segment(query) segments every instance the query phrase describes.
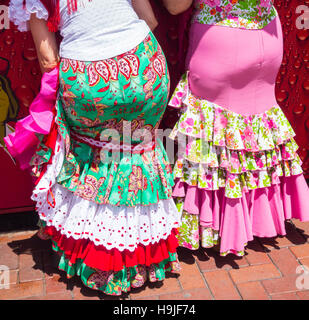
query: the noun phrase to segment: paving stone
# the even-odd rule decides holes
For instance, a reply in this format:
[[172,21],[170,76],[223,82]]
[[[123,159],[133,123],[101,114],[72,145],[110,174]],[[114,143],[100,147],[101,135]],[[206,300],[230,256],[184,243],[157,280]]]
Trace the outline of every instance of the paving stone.
[[72,293],[69,291],[65,291],[63,292],[53,293],[45,295],[38,296],[26,298],[22,300],[62,300],[72,300]]
[[302,244],[304,245],[295,246],[290,248],[290,249],[292,252],[298,259],[303,258],[309,257],[309,244]]
[[305,290],[307,291],[300,291],[296,293],[300,300],[309,300],[309,290]]
[[273,294],[277,294],[290,292],[294,292],[298,291],[296,284],[296,280],[298,276],[299,275],[290,275],[277,279],[270,279],[262,281],[262,283],[268,293],[272,295]]
[[20,270],[9,270],[10,274],[10,284],[16,284],[18,283],[19,271]]
[[309,257],[307,258],[305,258],[299,259],[300,264],[301,264],[307,268],[307,269],[309,273]]
[[210,292],[207,288],[197,288],[189,290],[184,290],[180,292],[176,293],[172,293],[164,294],[160,295],[159,298],[161,300],[212,300],[213,298]]
[[134,289],[133,288],[130,295],[132,299],[151,296],[156,296],[161,294],[178,292],[182,290],[178,280],[176,277],[169,277],[171,278],[166,278],[163,282],[155,283],[151,283],[147,282],[142,288]]
[[257,239],[252,240],[254,241],[249,242],[249,243],[246,249],[246,256],[245,256],[249,264],[251,265],[266,264],[271,263],[271,262],[267,254],[266,253],[265,248],[261,245]]
[[285,293],[273,295],[271,297],[272,300],[300,300],[299,296],[294,292],[288,292],[290,293]]
[[251,282],[241,283],[237,285],[241,295],[244,300],[270,300],[270,298],[268,295],[260,282],[256,281],[257,282]]
[[182,262],[180,263],[181,267],[181,270],[179,278],[179,280],[183,289],[185,290],[197,288],[205,288],[205,283],[201,273],[200,272],[196,263],[190,264],[186,264]]
[[235,270],[234,269],[229,271],[231,276],[233,280],[236,284],[251,281],[256,281],[260,280],[273,278],[277,278],[281,277],[281,275],[277,268],[272,264],[265,264],[261,265],[251,266]]
[[206,249],[205,251],[207,254],[208,259],[199,260],[201,259],[196,259],[197,262],[202,272],[220,269],[230,270],[231,269],[238,269],[245,266],[248,266],[249,264],[246,258],[247,257],[238,257],[234,255],[230,254],[224,257],[220,256],[218,253],[210,249]]
[[282,274],[283,275],[295,274],[296,273],[296,269],[299,265],[300,264],[296,261],[295,257],[288,248],[282,248],[279,250],[274,250],[270,253],[269,254],[270,257]]
[[14,252],[12,250],[6,243],[1,243],[0,246],[0,265],[3,265],[13,270],[18,269],[19,265],[18,260],[18,254],[17,254]]
[[224,300],[240,300],[241,298],[230,277],[227,270],[217,270],[215,271],[204,272],[204,276],[211,292],[215,299]]
[[130,295],[130,299],[133,300],[159,300],[159,296],[157,295],[158,296],[154,295],[155,296],[142,297],[134,296]]
[[68,281],[64,275],[62,274],[54,274],[53,277],[49,278],[45,278],[46,292],[48,294],[52,293],[61,292],[68,290]]
[[1,289],[0,292],[0,300],[16,300],[24,298],[43,295],[44,294],[44,290],[43,281],[41,280],[42,281],[37,281],[27,282],[16,284],[10,285],[10,289]]
[[293,223],[295,227],[297,232],[303,236],[307,241],[308,243],[309,241],[309,221],[307,222],[302,222],[296,219],[292,219],[292,223]]

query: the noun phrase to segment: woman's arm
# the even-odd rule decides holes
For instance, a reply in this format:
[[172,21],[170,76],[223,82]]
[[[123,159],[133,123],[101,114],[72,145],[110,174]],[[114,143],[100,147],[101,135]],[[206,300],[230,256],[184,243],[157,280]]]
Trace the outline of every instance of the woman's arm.
[[147,23],[149,27],[152,31],[158,26],[158,22],[156,18],[150,3],[149,4],[149,0],[132,0],[132,4],[135,11],[139,17],[139,18],[143,20]]
[[51,70],[56,67],[59,61],[58,47],[56,40],[55,33],[49,31],[45,20],[37,18],[35,14],[32,14],[30,20],[30,27],[36,48],[38,58],[42,73],[47,72]]
[[163,3],[166,8],[172,15],[176,15],[181,13],[185,11],[192,5],[193,1],[194,0],[163,0]]

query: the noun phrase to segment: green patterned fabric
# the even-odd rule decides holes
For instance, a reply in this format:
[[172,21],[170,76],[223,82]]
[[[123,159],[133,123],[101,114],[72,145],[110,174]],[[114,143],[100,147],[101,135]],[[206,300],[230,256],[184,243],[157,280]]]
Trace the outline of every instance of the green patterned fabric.
[[59,254],[60,254],[60,259],[58,267],[61,270],[66,272],[68,279],[76,275],[80,277],[82,281],[87,287],[101,291],[109,295],[114,295],[119,296],[124,292],[128,292],[133,288],[138,288],[144,285],[147,280],[151,282],[162,281],[165,279],[165,272],[175,272],[179,271],[179,265],[176,252],[175,254],[170,253],[169,258],[162,261],[158,264],[154,264],[149,267],[147,267],[140,265],[128,268],[123,268],[120,272],[106,271],[99,271],[101,270],[90,268],[79,258],[75,264],[71,264],[65,257],[64,252],[60,250],[56,242],[53,242],[53,250]]
[[[57,155],[64,156],[62,167],[54,170],[55,164],[52,170],[45,171],[47,163],[52,163],[53,151],[45,137],[40,137],[41,142],[32,160],[33,173],[41,178],[43,172],[49,172],[45,180],[50,181],[47,197],[53,197],[51,181],[71,191],[75,201],[79,202],[79,197],[90,202],[98,204],[98,212],[106,204],[128,207],[137,207],[136,213],[143,215],[144,209],[139,213],[138,207],[157,204],[162,200],[171,198],[174,183],[172,170],[162,142],[156,135],[168,101],[169,89],[169,75],[165,57],[154,35],[150,33],[139,46],[116,57],[100,61],[88,62],[62,59],[60,64],[59,93],[57,101],[55,122],[58,132],[59,146]],[[74,260],[74,254],[61,251],[61,240],[53,236],[53,249],[60,254],[59,269],[65,271],[68,277],[79,276],[84,284],[90,288],[98,290],[110,295],[118,295],[141,286],[148,280],[152,282],[164,280],[166,271],[179,272],[179,265],[176,254],[169,251],[169,258],[162,257],[160,263],[149,266],[141,265],[114,271],[112,265],[109,271],[95,269],[90,265],[86,265],[82,259]],[[131,225],[122,227],[124,233],[131,229],[142,230],[138,220]],[[39,233],[42,237],[49,234],[45,222],[41,221],[41,229]],[[60,211],[52,201],[48,209],[51,216]],[[134,243],[141,244],[140,234],[136,231]],[[66,208],[64,213],[69,221],[72,208]],[[164,243],[169,235],[165,233],[159,240]],[[51,224],[61,234],[60,225]],[[72,242],[80,240],[69,236],[70,229],[67,236]],[[152,255],[151,248],[145,247],[147,252]],[[113,247],[107,254],[114,255]],[[158,205],[158,212],[164,210]],[[88,252],[83,252],[83,259]],[[178,225],[175,220],[174,226]]]
[[[57,178],[57,182],[80,197],[101,204],[109,204],[119,206],[131,206],[157,204],[160,199],[170,199],[174,183],[171,167],[165,150],[161,141],[155,135],[165,110],[169,92],[169,75],[166,61],[161,48],[151,32],[148,37],[136,48],[117,57],[97,62],[82,62],[63,58],[60,65],[60,86],[56,120],[59,132],[65,142],[66,153],[64,163],[60,173]],[[142,143],[144,138],[139,136],[145,129],[148,136],[156,142],[154,150],[146,151],[142,154],[119,151],[114,152],[94,147],[75,138],[77,134],[85,139],[90,138],[98,142],[111,140],[109,134],[112,130],[121,145]],[[34,172],[38,176],[42,169],[42,165],[50,159],[51,151],[42,142],[32,162],[35,167]]]

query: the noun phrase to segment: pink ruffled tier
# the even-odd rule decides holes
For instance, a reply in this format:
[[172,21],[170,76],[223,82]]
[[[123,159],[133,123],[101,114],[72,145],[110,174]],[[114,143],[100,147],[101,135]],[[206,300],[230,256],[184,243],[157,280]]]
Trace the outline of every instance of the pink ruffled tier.
[[247,243],[252,240],[254,236],[261,237],[274,237],[278,235],[286,235],[285,224],[285,220],[295,218],[301,221],[309,221],[309,194],[307,184],[302,174],[297,176],[281,177],[281,184],[272,186],[267,188],[261,188],[244,193],[242,198],[229,198],[225,197],[223,188],[213,191],[198,188],[197,186],[191,186],[183,182],[178,179],[174,188],[173,197],[184,197],[184,205],[183,209],[190,214],[199,215],[200,223],[201,227],[210,228],[219,232],[220,242],[220,253],[233,252],[233,253],[243,251]]

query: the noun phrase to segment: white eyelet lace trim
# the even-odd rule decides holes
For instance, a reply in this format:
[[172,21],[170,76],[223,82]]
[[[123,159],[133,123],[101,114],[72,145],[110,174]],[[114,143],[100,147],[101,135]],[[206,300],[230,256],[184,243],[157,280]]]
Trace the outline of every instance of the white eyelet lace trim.
[[23,0],[12,0],[10,1],[9,10],[9,17],[12,22],[17,26],[19,31],[28,31],[29,29],[28,22],[32,13],[36,14],[37,18],[47,20],[48,18],[48,12],[43,4],[38,0],[26,0],[26,7],[24,10],[23,4]]
[[[156,204],[147,206],[128,207],[124,206],[117,207],[108,204],[100,205],[77,196],[60,185],[56,183],[56,178],[59,173],[62,166],[64,154],[64,145],[59,136],[55,148],[55,153],[52,164],[48,165],[47,170],[34,190],[32,195],[32,199],[37,202],[37,209],[40,217],[49,226],[54,226],[59,232],[67,237],[71,237],[76,240],[81,239],[89,239],[97,245],[102,245],[108,250],[116,248],[120,251],[127,250],[132,252],[141,244],[145,246],[159,242],[162,239],[166,239],[171,233],[172,229],[179,227],[180,221],[180,214],[177,209],[173,199],[161,200]],[[50,195],[53,194],[54,198]]]

